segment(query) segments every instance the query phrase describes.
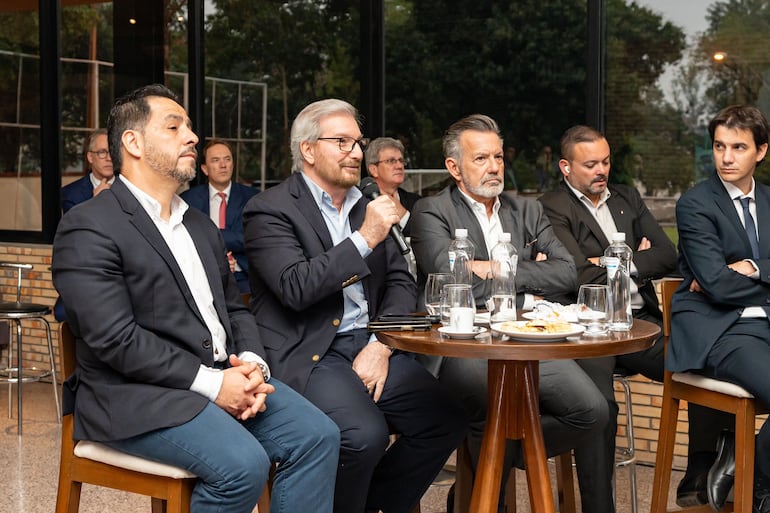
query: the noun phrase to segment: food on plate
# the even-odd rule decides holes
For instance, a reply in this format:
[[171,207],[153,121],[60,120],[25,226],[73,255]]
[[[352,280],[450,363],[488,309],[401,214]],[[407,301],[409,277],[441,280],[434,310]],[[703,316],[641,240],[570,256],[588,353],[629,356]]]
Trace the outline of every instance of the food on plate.
[[503,322],[500,327],[502,331],[524,333],[546,333],[550,334],[567,333],[574,331],[574,327],[570,323],[562,321],[556,321],[540,319],[535,319],[524,322],[522,321],[511,321]]

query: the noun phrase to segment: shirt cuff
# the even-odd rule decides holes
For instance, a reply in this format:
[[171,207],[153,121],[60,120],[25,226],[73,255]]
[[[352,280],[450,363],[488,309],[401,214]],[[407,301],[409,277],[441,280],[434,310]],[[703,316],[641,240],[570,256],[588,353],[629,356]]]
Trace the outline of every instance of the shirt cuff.
[[207,398],[212,402],[216,401],[223,382],[224,377],[221,371],[218,369],[211,368],[201,364],[198,372],[193,382],[190,387],[190,390]]
[[754,260],[752,259],[745,259],[753,266],[754,270],[755,271],[751,274],[747,276],[750,278],[755,279],[755,280],[760,278],[760,274],[758,266]]
[[524,302],[522,306],[522,310],[533,310],[535,306],[536,300],[535,300],[533,295],[528,293],[524,293]]
[[373,249],[369,248],[365,240],[359,231],[354,231],[350,236],[351,241],[353,242],[361,257],[365,258],[370,255]]
[[256,362],[262,371],[265,383],[270,380],[271,374],[269,367],[264,359],[255,353],[251,351],[244,351],[237,356],[241,361],[248,362]]

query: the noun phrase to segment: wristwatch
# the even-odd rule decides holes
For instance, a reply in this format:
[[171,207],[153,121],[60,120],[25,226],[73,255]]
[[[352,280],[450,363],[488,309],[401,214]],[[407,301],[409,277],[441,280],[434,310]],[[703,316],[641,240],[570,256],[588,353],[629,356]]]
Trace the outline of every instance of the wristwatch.
[[263,375],[264,382],[268,382],[271,376],[270,373],[269,369],[265,364],[260,362],[256,362],[261,371]]

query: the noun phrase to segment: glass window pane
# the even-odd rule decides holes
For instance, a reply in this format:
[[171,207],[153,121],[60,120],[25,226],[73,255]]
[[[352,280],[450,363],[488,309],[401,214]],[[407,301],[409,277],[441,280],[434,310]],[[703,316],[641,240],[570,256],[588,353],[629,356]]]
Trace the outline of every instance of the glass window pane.
[[40,150],[40,111],[38,21],[37,10],[0,13],[0,67],[4,75],[0,83],[0,229],[7,230],[40,231],[42,227],[41,213]]
[[[422,187],[430,187],[430,181],[445,180],[441,141],[442,134],[450,124],[468,114],[481,113],[489,115],[498,122],[507,146],[515,147],[514,167],[519,190],[544,190],[556,177],[556,160],[545,151],[557,147],[562,132],[568,127],[585,119],[586,92],[586,2],[550,0],[535,2],[507,2],[451,0],[410,1],[386,0],[386,135],[400,138],[406,145],[411,168],[440,170],[432,177],[422,176]],[[543,169],[540,182],[536,170],[538,166]],[[434,191],[444,183],[433,184]]]
[[268,184],[282,179],[290,174],[289,132],[292,120],[303,107],[315,100],[332,97],[341,98],[358,107],[360,86],[358,82],[359,40],[359,2],[355,0],[285,2],[276,0],[261,0],[256,2],[213,0],[206,3],[206,124],[204,136],[228,139],[236,149],[235,166],[238,181],[248,184],[261,180],[263,175]]

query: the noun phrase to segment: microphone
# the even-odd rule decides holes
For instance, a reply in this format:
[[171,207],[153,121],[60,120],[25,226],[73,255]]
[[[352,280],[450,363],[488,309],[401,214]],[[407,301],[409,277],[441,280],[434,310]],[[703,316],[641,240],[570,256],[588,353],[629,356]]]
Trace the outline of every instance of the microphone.
[[[361,181],[358,187],[366,198],[373,200],[380,196],[380,190],[375,180],[370,177],[364,177]],[[397,245],[402,255],[408,254],[411,250],[404,238],[399,225],[395,224],[390,227],[390,235],[391,237]]]

